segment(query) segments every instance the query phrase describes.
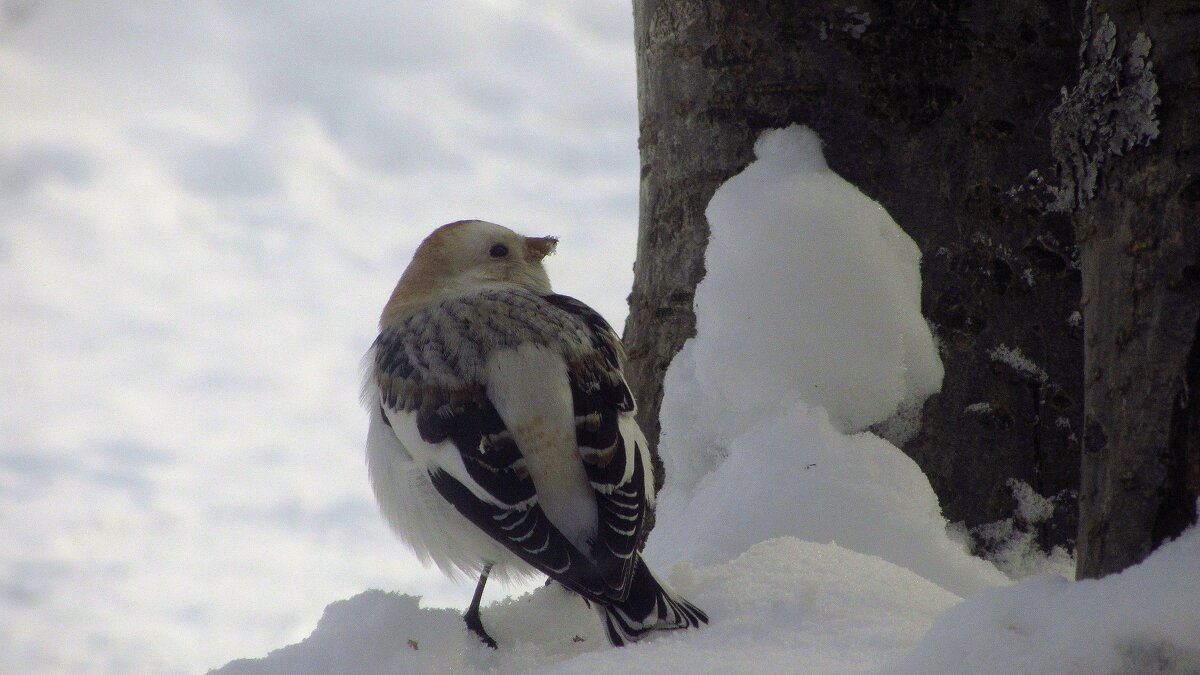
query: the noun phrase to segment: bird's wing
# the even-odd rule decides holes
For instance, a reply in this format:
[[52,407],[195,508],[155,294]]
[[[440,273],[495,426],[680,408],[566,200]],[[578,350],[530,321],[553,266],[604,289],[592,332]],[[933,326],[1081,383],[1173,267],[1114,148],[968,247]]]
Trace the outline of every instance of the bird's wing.
[[[600,601],[610,596],[597,566],[556,528],[543,510],[519,447],[489,397],[481,377],[488,349],[520,341],[540,332],[526,329],[538,325],[546,306],[527,294],[509,298],[494,294],[486,301],[503,305],[503,311],[491,316],[497,308],[444,306],[426,316],[417,315],[401,326],[382,332],[375,344],[375,375],[380,389],[382,413],[403,446],[427,467],[432,484],[451,505],[476,526],[525,561],[586,598]],[[514,321],[525,328],[520,336],[508,335],[517,330],[508,324]],[[479,315],[492,317],[480,324]]]
[[628,592],[636,558],[636,550],[641,541],[646,510],[654,501],[653,472],[647,443],[635,420],[636,404],[622,373],[624,355],[618,336],[598,313],[576,299],[560,295],[543,297],[550,304],[575,317],[585,325],[591,347],[568,360],[568,373],[574,406],[577,442],[588,478],[596,494],[598,525],[593,557],[602,574],[610,596],[623,600]]

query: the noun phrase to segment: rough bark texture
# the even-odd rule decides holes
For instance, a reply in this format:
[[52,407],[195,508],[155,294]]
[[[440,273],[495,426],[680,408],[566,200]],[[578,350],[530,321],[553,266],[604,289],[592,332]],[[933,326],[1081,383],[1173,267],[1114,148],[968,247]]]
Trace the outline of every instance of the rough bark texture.
[[[1074,219],[1082,249],[1086,358],[1085,452],[1083,456],[1078,571],[1080,577],[1099,577],[1138,563],[1165,540],[1175,536],[1196,519],[1196,500],[1200,495],[1200,3],[1164,0],[1156,3],[1103,1],[1091,6],[1084,37],[1090,43],[1081,62],[1080,84],[1074,91],[1094,99],[1088,107],[1106,113],[1098,121],[1067,113],[1056,120],[1056,142],[1063,165],[1078,176],[1094,170],[1093,190],[1076,190]],[[1106,76],[1116,84],[1105,89]]]
[[693,290],[701,278],[708,231],[703,209],[717,187],[752,161],[752,145],[760,130],[800,123],[811,127],[824,139],[829,166],[882,204],[923,250],[923,308],[941,342],[946,374],[944,389],[924,405],[922,431],[904,447],[930,478],[948,518],[974,526],[1013,516],[1012,478],[1062,503],[1051,520],[1037,524],[1043,546],[1073,543],[1082,397],[1082,330],[1077,315],[1080,281],[1072,226],[1066,214],[1046,212],[1040,177],[1052,168],[1048,114],[1058,105],[1060,88],[1076,82],[1081,4],[1036,0],[1001,2],[870,2],[862,0],[635,0],[642,163],[640,237],[626,341],[631,353],[630,376],[641,405],[641,421],[652,443],[657,437],[663,375],[673,356],[694,331]]

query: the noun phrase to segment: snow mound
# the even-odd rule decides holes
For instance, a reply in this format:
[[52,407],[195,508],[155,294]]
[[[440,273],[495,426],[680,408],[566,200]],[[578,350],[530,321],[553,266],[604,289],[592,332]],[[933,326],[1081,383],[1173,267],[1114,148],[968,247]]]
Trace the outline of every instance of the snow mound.
[[936,496],[915,462],[873,433],[846,434],[918,407],[940,384],[943,370],[929,330],[920,312],[919,250],[884,210],[826,167],[819,140],[809,129],[793,127],[764,133],[754,148],[759,159],[719,188],[707,210],[712,235],[706,257],[707,274],[696,292],[697,334],[675,358],[666,376],[660,451],[666,464],[667,486],[660,500],[659,521],[672,524],[655,531],[647,548],[651,558],[722,563],[764,538],[786,536],[838,544],[901,565],[960,595],[1006,583],[1004,576],[948,539]]
[[1196,675],[1200,670],[1200,530],[1195,526],[1174,541],[1164,545],[1141,564],[1103,579],[1072,582],[1053,576],[1031,578],[1015,586],[981,592],[941,616],[922,643],[906,658],[882,672],[892,675],[915,675],[962,672],[966,663],[974,675],[1005,675],[1019,673],[1058,673],[1066,675],[1149,673]]
[[792,671],[798,662],[810,673],[869,673],[912,648],[939,614],[958,602],[958,598],[901,567],[833,545],[778,538],[757,544],[731,562],[701,569],[685,564],[677,566],[671,579],[678,590],[705,607],[713,622],[703,630],[665,634],[622,649],[609,648],[595,614],[578,598],[554,585],[483,608],[483,620],[501,647],[490,651],[467,633],[456,610],[420,608],[417,598],[371,590],[329,606],[312,635],[302,642],[273,652],[264,659],[234,661],[212,675],[376,675],[380,673],[584,673],[609,672],[648,673],[775,673]]
[[266,675],[284,672],[299,675],[341,672],[347,675],[396,672],[434,672],[448,653],[462,650],[462,620],[458,611],[447,609],[421,609],[417,597],[371,590],[348,599],[332,603],[325,610],[313,633],[302,642],[271,652],[266,658],[237,660],[211,673],[215,675]]
[[699,563],[723,562],[767,537],[790,536],[817,542],[834,542],[853,550],[880,557],[908,569],[961,596],[1007,582],[992,565],[967,554],[961,544],[950,541],[934,492],[915,462],[887,442],[868,432],[846,436],[833,427],[824,410],[797,402],[788,409],[753,426],[729,443],[727,458],[690,493],[669,483],[660,500],[659,520],[670,525],[655,530],[646,550],[652,562],[687,560]]
[[420,607],[419,598],[371,589],[350,599],[330,604],[312,634],[302,642],[272,652],[264,658],[233,661],[211,675],[376,675],[380,673],[507,673],[530,672],[608,644],[596,615],[582,600],[557,586],[548,586],[514,599],[508,599],[483,608],[483,623],[502,648],[493,652],[465,629],[460,610]]

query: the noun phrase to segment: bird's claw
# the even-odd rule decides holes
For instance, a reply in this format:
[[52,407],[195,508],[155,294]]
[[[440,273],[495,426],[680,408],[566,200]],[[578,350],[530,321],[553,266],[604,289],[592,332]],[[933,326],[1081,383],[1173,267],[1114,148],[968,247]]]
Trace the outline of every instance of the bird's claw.
[[491,649],[498,649],[498,646],[494,639],[487,633],[482,624],[480,617],[478,613],[470,614],[464,615],[464,621],[468,629],[477,635],[482,642]]

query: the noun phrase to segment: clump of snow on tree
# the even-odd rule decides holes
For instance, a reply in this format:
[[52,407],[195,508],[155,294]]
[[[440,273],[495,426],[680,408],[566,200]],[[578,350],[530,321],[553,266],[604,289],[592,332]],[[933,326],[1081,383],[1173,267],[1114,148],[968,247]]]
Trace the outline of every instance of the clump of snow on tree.
[[803,127],[765,132],[754,148],[758,160],[718,189],[706,211],[712,233],[706,255],[706,276],[696,290],[697,337],[688,342],[669,368],[662,411],[662,454],[670,481],[660,500],[659,521],[677,525],[655,531],[647,551],[664,559],[710,563],[726,561],[757,542],[781,535],[832,543],[899,564],[961,595],[1002,582],[1003,576],[947,538],[937,499],[923,473],[910,458],[874,434],[853,432],[894,416],[904,403],[914,407],[939,388],[943,370],[930,332],[920,312],[919,250],[883,209],[826,167],[817,135]]
[[1050,379],[1046,371],[1024,355],[1018,347],[1011,347],[1001,344],[988,351],[988,355],[993,361],[1004,364],[1014,370],[1039,382],[1044,383]]
[[697,383],[708,395],[721,400],[726,416],[751,422],[777,404],[798,399],[826,409],[836,428],[854,432],[893,416],[905,403],[920,401],[940,389],[943,372],[928,324],[920,314],[920,250],[878,203],[871,200],[827,167],[816,134],[799,128],[764,132],[754,148],[758,160],[718,189],[706,212],[712,232],[706,255],[706,277],[696,289],[697,340],[694,357]]

